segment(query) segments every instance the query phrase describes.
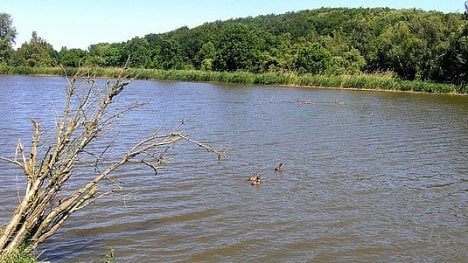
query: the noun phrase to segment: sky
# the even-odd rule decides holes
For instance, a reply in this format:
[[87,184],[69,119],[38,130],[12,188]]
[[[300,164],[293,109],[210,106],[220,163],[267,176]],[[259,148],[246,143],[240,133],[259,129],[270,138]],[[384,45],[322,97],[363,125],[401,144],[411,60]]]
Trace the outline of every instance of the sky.
[[464,0],[366,0],[221,0],[75,0],[0,0],[0,13],[10,14],[17,32],[16,47],[30,40],[32,31],[36,31],[38,35],[59,50],[63,47],[87,49],[91,44],[104,43],[124,42],[137,36],[141,37],[151,33],[164,33],[185,26],[192,28],[207,22],[243,17],[273,14],[282,14],[287,12],[324,7],[371,7],[412,8],[441,11],[445,13],[454,12],[462,13],[464,9]]

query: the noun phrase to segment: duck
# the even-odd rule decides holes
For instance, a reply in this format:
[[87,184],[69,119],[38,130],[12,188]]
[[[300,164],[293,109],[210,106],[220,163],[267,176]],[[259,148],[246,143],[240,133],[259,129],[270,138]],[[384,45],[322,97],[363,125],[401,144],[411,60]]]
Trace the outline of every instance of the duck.
[[262,182],[260,177],[257,177],[256,180],[254,180],[250,181],[251,185],[260,185]]
[[255,174],[247,179],[251,184],[252,185],[257,185],[261,184],[262,180],[261,182],[261,178],[258,173],[255,173]]
[[335,104],[339,105],[343,105],[345,103],[342,101],[338,101],[336,98],[335,100]]
[[275,167],[274,171],[276,172],[280,172],[283,171],[283,164],[281,163],[276,167]]

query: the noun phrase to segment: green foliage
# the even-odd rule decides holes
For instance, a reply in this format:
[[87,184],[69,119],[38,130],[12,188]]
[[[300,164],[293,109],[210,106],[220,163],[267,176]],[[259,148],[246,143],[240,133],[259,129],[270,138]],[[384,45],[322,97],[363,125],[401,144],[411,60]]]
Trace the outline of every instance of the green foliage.
[[23,247],[12,252],[5,254],[0,255],[0,263],[36,263],[38,262],[29,249]]
[[168,70],[169,69],[183,69],[183,59],[181,45],[173,39],[163,39],[160,43],[159,47],[155,50],[152,63],[152,67],[155,68]]
[[233,24],[228,26],[219,33],[219,39],[216,46],[216,56],[214,60],[214,70],[221,71],[236,71],[240,70],[247,71],[254,71],[257,63],[257,51],[255,47],[258,43],[257,37],[254,33],[253,30],[242,24]]
[[[103,43],[92,45],[86,50],[64,48],[57,54],[46,41],[33,35],[31,42],[22,45],[17,51],[8,48],[0,48],[0,60],[10,66],[45,67],[55,66],[60,63],[68,67],[86,66],[109,67],[120,67],[129,59],[129,66],[135,68],[175,70],[184,70],[188,72],[194,69],[211,72],[234,72],[236,76],[232,81],[252,81],[243,73],[274,73],[317,74],[330,76],[357,75],[364,73],[394,72],[401,80],[420,80],[426,82],[455,83],[459,85],[459,91],[464,92],[468,79],[468,47],[468,20],[464,20],[462,14],[406,9],[397,10],[386,8],[322,8],[276,15],[270,15],[211,22],[191,29],[184,27],[162,34],[149,34],[143,37],[136,37],[123,43]],[[8,14],[0,14],[0,18],[10,22],[5,28],[9,28],[10,32],[8,40],[0,42],[0,46],[11,42],[16,34]],[[231,76],[219,74],[220,79],[231,79]],[[8,67],[0,66],[1,72],[9,72]],[[316,77],[318,83],[324,82],[322,77]],[[362,86],[358,82],[350,86]],[[406,89],[405,85],[401,84],[402,89]],[[0,33],[0,37],[8,35]]]
[[9,72],[9,66],[5,63],[0,63],[0,74],[8,74]]
[[85,65],[86,59],[89,53],[83,50],[74,48],[75,49],[68,49],[64,46],[60,51],[58,55],[59,55],[59,60],[62,65],[68,67],[79,67],[83,65]]
[[21,47],[14,53],[12,65],[17,66],[43,67],[48,67],[56,65],[57,57],[58,57],[57,53],[50,44],[45,41],[45,40],[38,36],[35,30],[32,34],[31,40],[27,43],[23,43]]
[[13,53],[13,49],[12,47],[15,42],[16,34],[17,34],[16,30],[13,26],[13,22],[9,14],[4,13],[0,13],[0,63],[4,63],[8,61],[11,57]]
[[207,70],[209,71],[213,69],[213,59],[209,58],[204,58],[202,62],[200,68],[202,70]]
[[307,43],[306,45],[299,47],[295,58],[294,67],[298,72],[303,73],[313,73],[318,74],[322,73],[330,66],[331,56],[330,52],[319,44],[317,43]]
[[122,55],[122,45],[118,44],[101,43],[92,45],[88,48],[88,52],[83,51],[78,49],[71,49],[76,57],[75,62],[82,63],[78,65],[83,65],[83,63],[90,66],[111,67],[116,67],[122,65],[125,61]]
[[151,55],[150,45],[148,41],[144,38],[137,37],[127,42],[123,47],[123,57],[129,58],[129,66],[134,67],[149,67],[151,60]]
[[216,56],[216,50],[214,44],[210,41],[208,42],[203,44],[197,54],[195,58],[195,62],[200,69],[205,70],[212,70],[213,68],[213,62]]
[[[466,85],[460,85],[420,81],[403,81],[390,72],[389,73],[357,74],[351,75],[299,74],[295,72],[277,72],[255,73],[239,71],[235,72],[224,72],[193,70],[170,70],[150,69],[132,68],[127,70],[128,77],[132,77],[140,79],[146,79],[176,81],[190,81],[219,82],[245,84],[280,85],[299,86],[337,87],[342,88],[367,89],[397,90],[406,91],[419,91],[437,93],[455,93],[468,94],[468,89]],[[66,75],[70,76],[76,74],[77,68],[67,68],[65,69],[57,67],[49,68],[27,67],[7,67],[8,74],[54,75]],[[80,69],[96,76],[109,78],[116,77],[121,72],[121,68],[113,68],[93,67]]]
[[447,51],[444,55],[441,62],[443,70],[443,75],[449,80],[457,83],[461,83],[461,90],[467,89],[468,81],[468,23],[462,27],[460,31],[455,34],[450,38]]

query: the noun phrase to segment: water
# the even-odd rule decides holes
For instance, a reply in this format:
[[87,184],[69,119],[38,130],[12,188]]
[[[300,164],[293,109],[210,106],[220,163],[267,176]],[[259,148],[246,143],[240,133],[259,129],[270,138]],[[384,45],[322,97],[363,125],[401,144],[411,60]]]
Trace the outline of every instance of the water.
[[[166,131],[178,126],[181,120],[195,116],[182,128],[194,138],[220,148],[231,146],[228,160],[218,162],[216,157],[190,144],[179,144],[171,150],[169,165],[156,174],[149,168],[132,166],[118,171],[117,177],[124,188],[115,195],[107,196],[73,215],[58,233],[39,249],[42,258],[56,262],[84,262],[101,260],[104,254],[115,248],[116,262],[254,262],[462,262],[468,258],[468,214],[468,97],[461,96],[250,86],[171,82],[135,81],[123,95],[120,102],[147,101],[147,105],[129,114],[115,125],[120,137],[115,152],[124,151],[135,142],[159,127]],[[59,111],[65,83],[63,78],[11,76],[0,76],[0,156],[11,156],[18,138],[26,143],[32,130],[29,117],[40,118],[45,129],[53,126],[54,110]],[[23,175],[2,161],[0,183],[0,223],[6,223],[17,203]],[[245,179],[256,172],[261,173],[265,183],[253,188]],[[281,161],[286,170],[276,174],[273,169]]]

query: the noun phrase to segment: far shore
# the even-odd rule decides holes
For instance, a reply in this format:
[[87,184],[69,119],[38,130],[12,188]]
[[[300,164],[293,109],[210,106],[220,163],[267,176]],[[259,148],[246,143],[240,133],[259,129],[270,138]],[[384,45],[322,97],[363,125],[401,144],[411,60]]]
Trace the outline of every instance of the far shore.
[[[293,72],[273,72],[256,74],[247,72],[223,72],[192,70],[167,70],[132,68],[126,70],[125,75],[130,78],[150,80],[180,81],[197,82],[205,82],[260,85],[275,85],[283,87],[302,87],[325,88],[355,90],[421,93],[429,93],[459,95],[468,95],[468,85],[463,86],[452,84],[421,81],[407,81],[401,80],[389,73],[345,75],[323,75],[301,74]],[[88,73],[97,77],[108,78],[113,78],[118,76],[122,72],[123,68],[104,68],[100,67],[82,68],[38,67],[0,67],[0,74],[46,76],[70,76],[80,73]]]

